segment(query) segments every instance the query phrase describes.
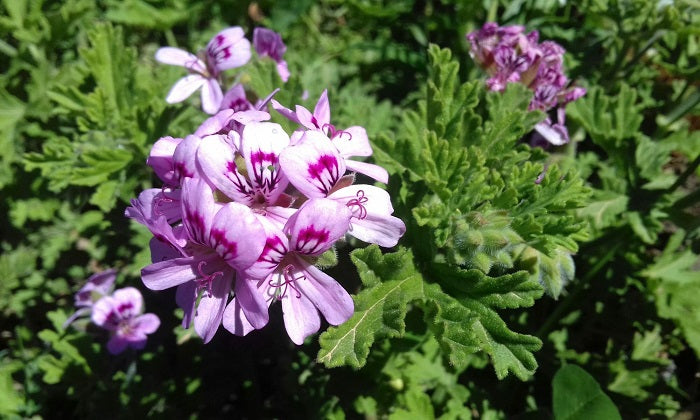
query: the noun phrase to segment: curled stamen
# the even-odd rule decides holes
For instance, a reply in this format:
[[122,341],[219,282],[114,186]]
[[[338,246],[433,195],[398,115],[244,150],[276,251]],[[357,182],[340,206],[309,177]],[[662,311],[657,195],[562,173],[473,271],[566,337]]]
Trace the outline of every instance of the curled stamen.
[[173,202],[175,200],[167,196],[166,188],[167,189],[173,190],[168,187],[163,185],[161,189],[161,193],[158,195],[153,204],[153,214],[156,216],[161,216],[165,214],[160,208],[164,206]]
[[297,298],[301,298],[301,293],[294,283],[305,278],[302,273],[296,277],[294,275],[294,265],[290,264],[285,266],[282,273],[284,280],[276,284],[270,281],[270,286],[279,289],[284,288],[278,296],[277,298],[280,299],[286,296],[287,289],[291,287],[295,292]]
[[348,140],[352,140],[352,134],[346,131],[342,130],[337,130],[332,124],[328,123],[326,123],[320,128],[325,131],[327,128],[330,135],[331,140],[337,137],[341,139],[343,134],[347,134],[349,138],[348,139]]
[[365,205],[368,201],[368,197],[366,197],[363,190],[358,190],[356,197],[352,199],[347,202],[346,206],[353,210],[354,207],[357,207],[359,213],[357,218],[361,220],[367,217],[367,211]]
[[216,271],[210,274],[205,274],[203,269],[207,262],[205,261],[200,261],[197,268],[200,277],[195,280],[197,286],[198,292],[201,290],[206,290],[208,297],[212,298],[212,283],[218,275],[223,278],[224,273],[221,271]]

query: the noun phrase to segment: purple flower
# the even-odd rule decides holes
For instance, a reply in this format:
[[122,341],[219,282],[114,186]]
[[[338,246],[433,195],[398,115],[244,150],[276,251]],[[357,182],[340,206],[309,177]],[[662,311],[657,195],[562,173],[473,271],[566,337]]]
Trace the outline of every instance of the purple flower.
[[185,312],[183,323],[186,328],[194,321],[195,330],[206,343],[212,339],[220,324],[230,291],[236,269],[245,269],[257,260],[264,247],[265,240],[264,229],[249,207],[233,202],[225,204],[215,203],[213,190],[201,179],[185,178],[182,182],[182,220],[184,229],[179,230],[186,243],[181,247],[176,243],[170,243],[175,249],[179,248],[182,256],[154,263],[142,269],[142,280],[148,289],[161,290],[177,286],[176,302]]
[[[304,107],[298,104],[293,112],[273,99],[271,102],[274,109],[288,119],[301,125],[308,130],[317,131],[329,136],[338,152],[342,157],[348,169],[368,176],[382,183],[388,183],[388,172],[380,166],[364,162],[348,159],[354,156],[371,156],[373,152],[365,129],[360,126],[354,126],[341,130],[337,129],[330,122],[331,116],[330,107],[326,89],[321,95],[312,113]],[[304,135],[303,131],[297,131],[290,137],[293,145]]]
[[354,310],[353,300],[338,282],[315,267],[312,261],[326,251],[347,232],[352,214],[347,207],[328,199],[313,199],[306,202],[288,221],[283,231],[270,224],[266,225],[266,245],[257,262],[248,269],[240,273],[237,281],[236,296],[227,307],[224,315],[223,326],[236,335],[245,335],[253,329],[263,327],[267,322],[268,306],[277,300],[281,301],[285,326],[292,341],[299,345],[310,335],[318,331],[320,324],[319,311],[331,325],[339,325],[351,317]]
[[138,350],[144,348],[148,335],[156,331],[160,324],[160,319],[153,313],[141,314],[143,302],[141,293],[136,288],[128,287],[116,290],[111,296],[104,296],[94,304],[92,311],[92,321],[101,328],[111,331],[112,335],[107,345],[108,351],[112,354],[118,354],[130,347]]
[[64,329],[78,318],[85,315],[89,314],[95,301],[99,299],[103,296],[109,294],[113,287],[116,277],[116,269],[111,269],[94,274],[88,278],[85,285],[74,295],[75,306],[79,309],[66,320],[63,325]]
[[219,109],[223,98],[223,94],[218,79],[220,73],[225,70],[241,66],[247,63],[251,57],[250,43],[245,37],[241,27],[232,27],[219,32],[208,44],[202,59],[191,53],[175,47],[163,47],[156,52],[155,59],[161,63],[185,67],[191,73],[179,80],[171,89],[165,100],[169,103],[177,103],[183,101],[198,89],[202,89],[201,97],[202,109],[209,114],[215,114]]
[[[288,146],[290,139],[279,124],[266,122],[252,122],[244,127],[242,135],[239,140],[237,133],[232,133],[234,139],[232,144],[214,136],[205,138],[197,151],[196,159],[199,167],[210,184],[234,201],[259,210],[266,210],[276,205],[288,184],[287,177],[279,170],[279,154]],[[236,156],[240,157],[240,168],[236,161]]]
[[491,76],[487,81],[488,89],[495,91],[503,91],[508,83],[523,83],[535,93],[528,109],[547,112],[557,106],[557,121],[554,125],[549,117],[535,127],[538,139],[534,144],[541,144],[543,138],[548,144],[558,145],[568,143],[569,137],[565,124],[564,108],[566,104],[585,94],[585,89],[577,87],[565,88],[570,83],[563,69],[563,55],[565,51],[561,46],[551,41],[544,41],[538,44],[539,35],[536,30],[525,35],[523,26],[500,26],[490,21],[480,29],[466,35],[470,45],[470,56]]
[[344,176],[349,161],[343,159],[331,140],[319,131],[307,131],[298,143],[285,149],[280,156],[280,166],[289,179],[290,183],[307,197],[314,198],[328,198],[350,209],[352,215],[348,233],[366,242],[386,247],[394,247],[405,231],[405,224],[399,219],[392,216],[393,210],[388,193],[380,188],[368,185],[350,185],[354,180],[353,176]]
[[166,185],[175,186],[179,186],[179,180],[175,176],[175,165],[173,157],[176,148],[184,139],[167,136],[159,139],[152,147],[147,160],[147,165],[151,166],[156,174]]
[[280,35],[272,30],[264,28],[255,28],[253,36],[253,44],[256,51],[260,57],[268,56],[277,63],[277,70],[283,82],[287,81],[290,75],[286,61],[282,58],[286,50],[286,46],[284,44]]
[[95,301],[100,297],[104,295],[109,294],[113,287],[116,277],[116,269],[108,269],[108,270],[94,274],[90,277],[88,279],[86,283],[75,295],[75,306],[79,307],[92,306]]

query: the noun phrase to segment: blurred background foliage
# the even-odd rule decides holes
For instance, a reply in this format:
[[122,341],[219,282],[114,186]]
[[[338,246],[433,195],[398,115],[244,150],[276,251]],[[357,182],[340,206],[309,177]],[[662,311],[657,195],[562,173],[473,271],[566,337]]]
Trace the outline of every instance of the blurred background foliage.
[[[700,352],[699,197],[698,193],[700,16],[697,1],[599,0],[433,1],[393,0],[196,1],[176,0],[4,0],[0,5],[0,245],[0,417],[75,417],[406,418],[564,418],[571,414],[556,395],[593,395],[607,409],[608,396],[624,418],[693,416],[698,414],[698,356]],[[145,293],[146,307],[165,321],[144,352],[108,357],[101,330],[61,327],[73,310],[73,294],[91,273],[115,266],[120,272],[118,284],[140,286],[139,269],[149,262],[148,233],[122,216],[129,200],[156,180],[144,162],[153,142],[163,135],[184,136],[197,127],[203,116],[190,101],[170,107],[163,99],[181,69],[155,64],[155,49],[167,45],[197,51],[220,29],[240,24],[250,36],[256,25],[279,31],[288,47],[286,58],[293,76],[277,97],[283,104],[312,106],[324,88],[329,88],[334,126],[364,125],[375,147],[375,160],[389,169],[396,213],[410,228],[397,251],[384,257],[374,248],[339,254],[339,265],[330,271],[352,292],[369,300],[382,291],[380,282],[401,284],[400,319],[385,321],[395,329],[371,330],[357,364],[329,354],[327,346],[339,333],[334,329],[298,348],[288,341],[278,314],[265,329],[243,338],[221,333],[207,346],[179,326],[173,293]],[[568,76],[589,90],[587,95],[567,108],[571,144],[547,152],[517,143],[543,115],[526,113],[527,91],[513,87],[502,97],[484,91],[482,72],[471,61],[464,35],[487,21],[521,25],[565,46]],[[260,96],[279,86],[269,65],[249,66],[241,77]],[[519,297],[518,305],[472,296],[471,282],[489,293]],[[481,325],[506,335],[477,343],[470,332]],[[540,194],[526,181],[550,167]],[[498,343],[511,352],[518,345],[516,357],[503,356]],[[444,320],[463,313],[463,325]],[[418,294],[410,282],[426,286]],[[444,126],[453,116],[460,124]]]

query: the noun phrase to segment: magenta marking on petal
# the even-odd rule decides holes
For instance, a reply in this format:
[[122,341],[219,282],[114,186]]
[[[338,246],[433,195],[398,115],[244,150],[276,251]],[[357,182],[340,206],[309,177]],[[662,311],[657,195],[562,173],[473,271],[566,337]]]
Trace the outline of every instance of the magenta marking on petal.
[[183,162],[175,162],[175,171],[176,177],[181,179],[185,177],[194,177],[194,174],[188,171],[185,163]]
[[217,46],[221,46],[225,40],[225,37],[222,35],[220,34],[215,37],[217,45]]
[[105,325],[114,326],[118,325],[121,320],[121,317],[114,311],[110,311],[110,312],[106,318]]
[[[339,171],[338,162],[335,156],[331,155],[321,155],[316,163],[309,165],[307,170],[309,175],[320,182],[322,188],[317,187],[322,193],[327,194],[333,187],[340,176]],[[330,175],[330,180],[323,176],[325,174]]]
[[274,153],[266,153],[262,151],[258,151],[251,154],[250,158],[252,165],[262,165],[264,162],[268,164],[277,164],[278,160],[278,156]]
[[238,246],[236,242],[229,241],[226,237],[226,232],[222,230],[216,229],[212,229],[210,236],[212,240],[217,246],[217,248],[220,246],[224,247],[226,252],[221,256],[226,260],[234,259],[237,255],[237,250]]
[[329,230],[316,230],[314,226],[312,225],[299,231],[297,238],[297,249],[306,253],[314,254],[323,243],[328,241],[329,235]]
[[117,308],[117,312],[121,314],[125,317],[127,317],[131,315],[130,310],[133,309],[133,305],[130,301],[125,303],[121,303]]
[[204,238],[199,235],[205,231],[205,225],[203,216],[195,211],[186,211],[186,216],[188,223],[186,226],[188,232],[191,240],[195,242],[200,244],[204,244]]
[[267,237],[266,241],[265,246],[258,260],[260,262],[266,262],[272,264],[276,264],[280,262],[284,256],[288,251],[286,247],[280,238],[276,236]]
[[[224,174],[227,179],[231,181],[235,188],[242,194],[248,196],[251,201],[255,194],[248,182],[243,176],[236,176],[240,174],[237,168],[236,162],[232,161],[228,161],[226,165],[226,170],[228,172]],[[231,173],[236,174],[231,176]]]
[[312,115],[311,117],[311,121],[317,129],[322,129],[321,125],[320,127],[317,120],[315,116]]
[[[267,192],[273,191],[279,181],[280,175],[279,171],[274,170],[278,164],[278,155],[272,152],[268,153],[259,150],[250,154],[250,162],[254,169],[253,178],[255,185]],[[267,168],[271,172],[270,176],[265,176],[264,172]]]

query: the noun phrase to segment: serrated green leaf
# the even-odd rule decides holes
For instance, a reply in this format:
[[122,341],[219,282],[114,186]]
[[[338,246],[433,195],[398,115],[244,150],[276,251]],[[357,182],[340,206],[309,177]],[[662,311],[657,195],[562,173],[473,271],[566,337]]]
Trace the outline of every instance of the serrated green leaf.
[[533,374],[537,364],[532,352],[539,350],[542,344],[536,337],[516,333],[510,330],[493,308],[511,308],[533,305],[534,299],[542,295],[542,288],[524,272],[492,279],[478,270],[449,272],[450,268],[437,266],[436,272],[446,285],[445,291],[435,283],[426,288],[426,320],[443,347],[450,363],[458,368],[463,368],[468,356],[472,353],[483,350],[491,357],[497,376],[502,379],[510,372],[524,380]]
[[88,166],[75,168],[70,182],[75,185],[88,186],[94,186],[108,181],[112,174],[122,169],[131,162],[132,154],[126,150],[104,148],[106,149],[98,149],[87,151],[82,155],[81,160]]
[[700,290],[700,271],[696,268],[700,257],[688,249],[678,251],[685,236],[685,232],[679,229],[670,239],[668,244],[663,253],[654,263],[643,270],[640,274],[650,280],[649,291],[655,296],[654,300],[660,317],[672,320],[678,324],[691,347],[695,350],[696,354],[700,354],[700,310],[695,299]]
[[18,151],[16,146],[20,143],[15,142],[15,137],[17,125],[22,119],[24,115],[26,105],[18,99],[8,93],[2,88],[0,88],[0,150],[4,151],[0,155],[0,189],[11,181],[13,176],[13,172],[11,166],[17,159]]
[[596,191],[592,200],[587,206],[578,210],[577,214],[582,217],[587,218],[595,229],[601,229],[613,225],[616,221],[620,221],[620,215],[627,210],[627,206],[629,199],[626,195],[619,194],[609,191]]
[[0,366],[0,415],[7,416],[8,418],[19,413],[21,408],[24,404],[24,397],[18,390],[12,377],[12,373],[23,368],[21,361],[11,361],[3,360],[3,362]]
[[115,205],[117,197],[117,191],[120,185],[120,183],[116,181],[107,181],[100,184],[90,198],[90,203],[99,207],[104,212],[110,211]]
[[340,326],[330,328],[319,337],[321,348],[317,357],[318,361],[329,367],[346,365],[358,368],[365,364],[369,349],[377,338],[402,336],[405,329],[404,317],[409,303],[423,297],[423,281],[413,262],[412,252],[402,249],[395,253],[383,255],[375,244],[364,249],[352,251],[351,257],[357,268],[365,288],[355,296],[355,313],[350,319]]
[[599,384],[583,369],[574,365],[566,365],[559,369],[553,380],[553,411],[555,420],[586,420],[590,419],[611,420],[622,419],[611,399],[602,391]]
[[429,396],[420,389],[414,388],[404,394],[404,404],[405,408],[398,409],[389,416],[389,420],[410,420],[417,419],[434,420],[435,418],[434,410]]

